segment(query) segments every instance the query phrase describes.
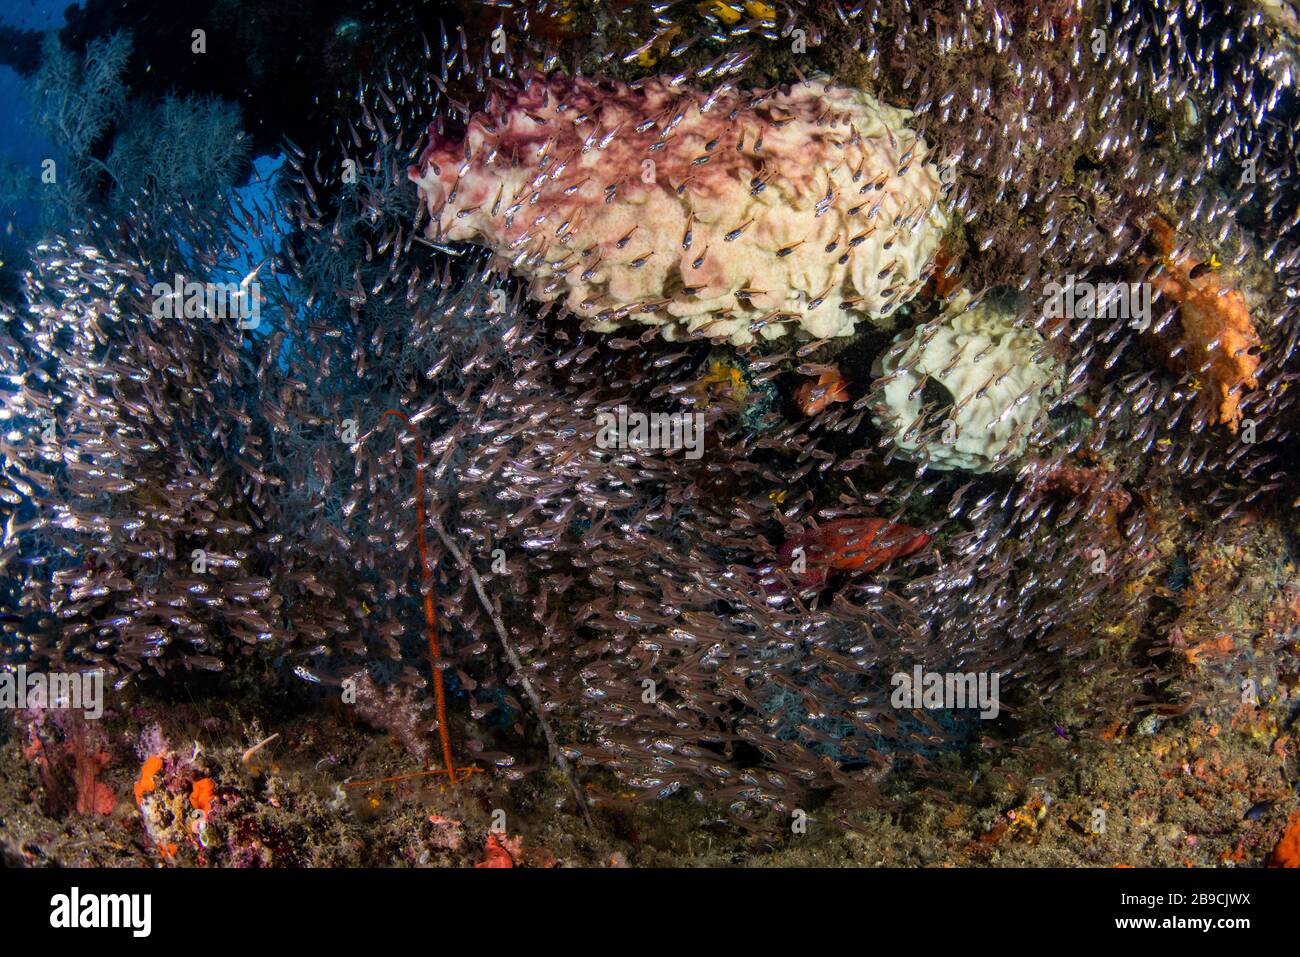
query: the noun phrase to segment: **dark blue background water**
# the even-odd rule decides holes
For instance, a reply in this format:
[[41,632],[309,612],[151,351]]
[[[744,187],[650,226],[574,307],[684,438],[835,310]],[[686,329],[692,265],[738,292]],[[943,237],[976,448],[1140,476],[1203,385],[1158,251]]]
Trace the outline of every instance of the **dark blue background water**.
[[[0,64],[0,162],[18,164],[19,170],[29,170],[35,180],[41,175],[41,162],[54,152],[52,145],[33,124],[23,80],[13,68]],[[0,0],[0,25],[27,30],[57,31],[63,27],[65,9],[79,5],[65,0]],[[14,243],[29,239],[39,220],[39,211],[33,203],[9,203],[0,196],[0,243]],[[279,167],[280,157],[259,156],[254,158],[254,171],[249,183],[238,190],[245,205],[257,204],[267,207],[270,175]],[[250,236],[245,236],[248,247],[240,260],[230,263],[231,272],[237,278],[257,267],[267,254],[259,241]]]
[[[50,144],[33,129],[26,97],[18,74],[10,66],[0,66],[0,159],[31,166],[34,175],[38,174],[40,161],[50,153]],[[6,26],[36,30],[59,29],[63,23],[63,12],[70,4],[65,0],[0,0],[0,22]],[[35,211],[29,209],[16,209],[11,205],[0,210],[0,231],[8,232],[11,226],[30,226]]]

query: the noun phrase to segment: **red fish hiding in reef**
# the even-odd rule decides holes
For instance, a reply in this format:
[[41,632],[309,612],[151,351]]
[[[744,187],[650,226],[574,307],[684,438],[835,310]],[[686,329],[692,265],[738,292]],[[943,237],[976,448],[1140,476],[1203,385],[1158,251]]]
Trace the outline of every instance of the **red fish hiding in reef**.
[[[785,541],[779,552],[784,567],[791,570],[793,579],[802,586],[820,587],[824,585],[831,571],[848,570],[870,572],[893,560],[916,552],[930,542],[930,536],[912,527],[872,518],[837,520]],[[801,555],[795,553],[802,548]]]

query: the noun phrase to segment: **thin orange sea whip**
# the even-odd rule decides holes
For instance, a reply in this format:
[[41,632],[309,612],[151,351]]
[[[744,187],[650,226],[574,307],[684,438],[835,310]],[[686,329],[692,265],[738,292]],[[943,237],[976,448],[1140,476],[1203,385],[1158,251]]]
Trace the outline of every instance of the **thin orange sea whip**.
[[[414,440],[417,454],[416,481],[417,538],[420,561],[425,615],[427,625],[429,654],[434,686],[439,735],[445,767],[449,782],[455,784],[456,778],[447,723],[445,693],[442,672],[440,667],[441,657],[437,631],[437,617],[433,601],[433,575],[428,561],[425,534],[425,522],[423,470],[424,456],[419,434],[409,417],[403,411],[389,410],[383,413],[381,423],[386,421],[389,416],[396,416],[404,421]],[[426,770],[429,763],[426,757]]]

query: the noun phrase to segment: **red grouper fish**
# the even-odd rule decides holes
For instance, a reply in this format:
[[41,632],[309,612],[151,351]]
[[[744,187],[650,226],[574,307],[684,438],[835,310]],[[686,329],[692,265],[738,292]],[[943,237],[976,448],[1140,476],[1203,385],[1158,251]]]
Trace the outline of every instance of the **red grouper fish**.
[[912,527],[874,518],[837,520],[787,540],[780,548],[779,554],[787,569],[797,562],[796,549],[803,549],[804,569],[792,577],[801,585],[819,587],[824,585],[832,570],[872,571],[893,560],[916,552],[930,542],[930,536]]

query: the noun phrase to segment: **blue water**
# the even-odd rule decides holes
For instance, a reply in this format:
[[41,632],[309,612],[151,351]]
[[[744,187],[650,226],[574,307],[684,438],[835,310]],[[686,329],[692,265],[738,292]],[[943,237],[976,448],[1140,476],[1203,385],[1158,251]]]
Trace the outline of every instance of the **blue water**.
[[[0,163],[14,165],[20,177],[28,173],[37,181],[41,172],[41,163],[55,152],[52,144],[33,124],[23,78],[10,66],[0,66]],[[64,12],[70,5],[64,0],[0,0],[0,24],[13,28],[57,31],[64,25]],[[282,157],[258,156],[253,158],[253,171],[247,184],[235,189],[246,208],[261,209],[284,228],[288,220],[276,213],[271,202],[271,187],[273,175],[282,163]],[[239,251],[212,279],[218,281],[239,280],[261,266],[275,252],[266,246],[264,239],[248,231],[240,224],[235,229]],[[12,244],[32,239],[40,222],[40,210],[36,202],[11,202],[0,196],[0,242]],[[265,235],[274,240],[274,233],[266,229]]]
[[[0,66],[0,161],[13,162],[30,169],[33,176],[39,175],[39,163],[52,152],[50,144],[33,128],[21,78],[10,66]],[[0,21],[3,25],[22,29],[57,30],[64,24],[64,9],[78,4],[70,4],[64,0],[0,0]],[[0,233],[11,235],[13,231],[25,231],[35,224],[37,216],[35,205],[26,203],[17,205],[10,203],[0,207]]]

